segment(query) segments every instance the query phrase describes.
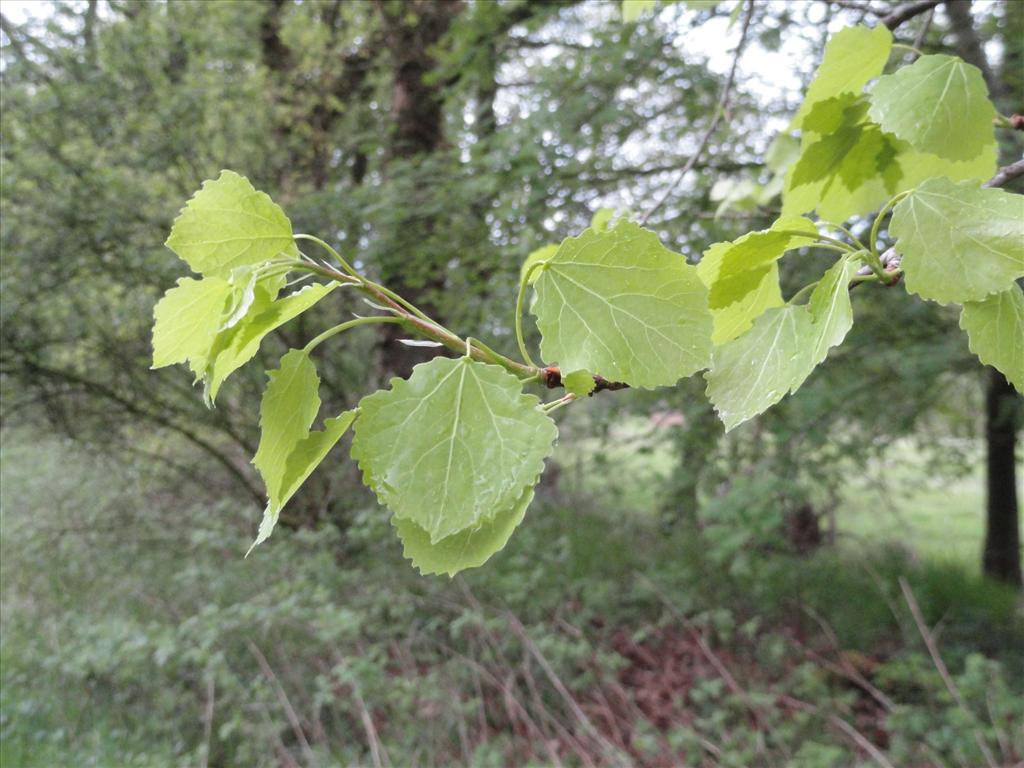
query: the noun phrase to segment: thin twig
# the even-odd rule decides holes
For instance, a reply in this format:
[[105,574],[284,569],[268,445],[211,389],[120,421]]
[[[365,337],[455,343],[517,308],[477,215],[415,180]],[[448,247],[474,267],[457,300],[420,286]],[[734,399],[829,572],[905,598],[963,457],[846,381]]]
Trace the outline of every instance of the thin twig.
[[917,0],[914,2],[908,2],[898,7],[889,14],[882,18],[881,23],[889,29],[894,30],[902,24],[907,21],[938,6],[942,0]]
[[251,653],[257,661],[263,674],[271,684],[292,730],[304,753],[310,766],[317,764],[315,755],[301,726],[300,720],[287,695],[264,655],[256,645],[251,640],[247,640],[247,644]]
[[716,129],[728,108],[739,61],[742,55],[746,43],[747,35],[755,9],[755,0],[747,0],[747,8],[742,27],[740,39],[735,50],[730,70],[722,90],[716,110],[711,121],[702,135],[696,149],[678,175],[674,182],[670,184],[659,200],[641,219],[640,224],[646,224],[649,219],[665,203],[685,177],[694,167],[707,146],[712,135]]
[[[976,716],[968,706],[960,691],[953,680],[940,654],[934,638],[926,623],[920,608],[906,579],[902,575],[899,579],[899,584],[918,630],[926,646],[935,667],[943,681],[950,695],[962,711],[967,715],[970,720],[976,720]],[[980,733],[975,728],[973,735],[990,768],[997,768],[997,764],[988,746]]]
[[1023,159],[1009,165],[1000,168],[994,176],[982,185],[984,188],[995,188],[1002,187],[1011,181],[1023,175],[1024,175],[1024,159]]
[[204,708],[203,725],[204,740],[203,745],[200,764],[201,768],[207,768],[208,764],[211,745],[213,714],[214,716],[215,688],[214,678],[211,675],[207,680],[207,689],[206,704]]

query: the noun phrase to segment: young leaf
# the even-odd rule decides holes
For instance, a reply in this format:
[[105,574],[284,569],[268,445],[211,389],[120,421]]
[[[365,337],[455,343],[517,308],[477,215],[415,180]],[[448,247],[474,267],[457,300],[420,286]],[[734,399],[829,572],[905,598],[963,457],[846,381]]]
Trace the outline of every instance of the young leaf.
[[1015,279],[1024,276],[1024,196],[1009,193],[999,189],[986,189],[973,182],[955,183],[944,177],[927,180],[895,207],[889,230],[896,239],[896,247],[903,257],[902,263],[908,291],[941,303],[979,301],[991,294],[1007,290]]
[[263,339],[270,333],[313,306],[336,288],[338,283],[309,285],[294,293],[275,301],[273,297],[276,291],[262,290],[262,284],[256,288],[256,296],[247,315],[236,325],[219,333],[209,352],[209,360],[204,373],[206,380],[206,399],[210,404],[214,401],[221,386],[228,376],[255,356]]
[[218,332],[226,305],[233,293],[229,281],[219,278],[208,278],[201,280],[180,278],[175,288],[169,289],[154,308],[153,353],[153,369],[190,361],[194,372],[201,375],[206,363],[206,358]]
[[255,190],[247,178],[225,169],[217,179],[204,182],[201,189],[191,198],[175,221],[166,244],[197,273],[226,277],[234,267],[263,263],[281,255],[297,258],[299,254],[294,242],[291,224],[281,208],[264,193]]
[[1016,283],[1008,290],[991,295],[982,301],[964,303],[961,313],[960,327],[968,333],[970,350],[977,355],[981,362],[997,368],[1019,392],[1024,393],[1024,292]]
[[804,120],[800,157],[786,173],[783,194],[783,214],[794,215],[816,210],[824,218],[839,221],[877,209],[899,189],[904,175],[901,160],[902,144],[865,118],[868,105],[862,97],[845,94],[818,103]]
[[357,410],[349,410],[336,417],[325,420],[323,431],[310,431],[307,436],[297,442],[287,457],[277,490],[277,495],[269,499],[255,540],[251,546],[250,551],[265,540],[271,535],[281,511],[293,495],[319,465],[353,422],[357,414]]
[[304,351],[292,349],[281,358],[279,369],[268,372],[269,381],[262,398],[260,408],[261,439],[253,461],[264,481],[271,504],[281,499],[287,460],[297,444],[308,436],[310,427],[319,411],[319,378],[313,363]]
[[479,525],[451,535],[435,543],[425,530],[410,520],[393,517],[392,522],[403,544],[403,553],[423,575],[447,573],[450,577],[462,570],[480,566],[505,546],[515,529],[522,521],[534,495],[534,489],[530,487],[509,507]]
[[819,102],[847,93],[860,94],[866,84],[881,74],[891,52],[892,44],[892,34],[883,24],[872,28],[860,27],[844,28],[833,35],[827,44],[822,62],[792,123],[793,128],[801,127],[803,120]]
[[410,520],[428,533],[432,544],[480,524],[512,506],[538,478],[558,432],[552,420],[539,409],[537,397],[523,394],[520,381],[499,367],[464,359],[438,358],[415,367],[409,380],[393,379],[390,388],[363,398],[359,406],[360,416],[355,425],[352,453],[363,473],[364,481],[399,520]]
[[669,385],[707,366],[710,357],[712,317],[707,307],[707,291],[693,267],[682,256],[662,247],[656,234],[629,222],[620,221],[615,227],[600,234],[588,228],[578,237],[565,239],[554,256],[546,262],[536,283],[536,300],[531,307],[542,335],[541,352],[545,360],[558,363],[564,371],[588,370],[609,379],[645,389]]
[[[527,272],[535,263],[545,261],[554,255],[558,250],[558,246],[553,244],[544,246],[531,252],[524,261],[521,267],[520,276],[525,275]],[[535,269],[530,275],[529,280],[529,284],[534,284],[540,274],[539,269]]]
[[811,354],[812,365],[817,365],[825,360],[831,348],[841,343],[853,325],[853,314],[849,291],[849,281],[858,270],[858,262],[852,258],[840,258],[825,274],[812,293],[807,308],[814,323],[815,341]]
[[590,372],[581,369],[562,376],[561,380],[566,392],[574,395],[578,398],[587,396],[593,391],[596,385],[593,376]]
[[812,370],[811,351],[816,345],[813,320],[806,307],[788,305],[782,308],[770,309],[757,318],[747,333],[715,349],[711,368],[705,375],[708,397],[728,431],[767,409],[800,386]]
[[[722,309],[742,299],[759,288],[775,263],[782,257],[787,250],[811,244],[817,239],[818,231],[814,223],[805,218],[784,216],[774,222],[769,229],[748,233],[734,241],[713,244],[705,253],[697,269],[703,281],[710,286],[709,305],[712,310]],[[807,233],[803,237],[793,232]]]
[[606,231],[615,213],[614,208],[601,208],[593,214],[590,226],[594,231],[599,232]]
[[257,537],[250,550],[268,538],[272,532],[282,508],[326,456],[355,419],[356,411],[348,411],[335,418],[326,420],[324,430],[311,432],[310,428],[319,410],[319,378],[312,362],[303,350],[291,350],[282,357],[278,370],[268,372],[269,380],[260,405],[261,439],[253,461],[264,480],[267,489],[268,501]]
[[808,305],[769,309],[754,321],[752,329],[743,335],[715,349],[712,367],[706,375],[708,396],[728,431],[765,410],[799,388],[818,364],[825,360],[830,348],[842,342],[854,322],[847,284],[858,266],[853,259],[843,258],[831,267],[813,291]]
[[895,135],[921,151],[956,160],[968,160],[978,155],[983,147],[993,142],[993,120],[997,113],[988,96],[987,88],[980,70],[956,57],[945,55],[924,55],[911,64],[881,78],[870,93],[870,116],[886,131]]
[[713,310],[714,326],[712,341],[714,345],[721,345],[737,337],[748,330],[756,319],[768,309],[784,305],[779,282],[779,268],[777,263],[773,263],[756,288],[745,295],[739,300],[723,308]]

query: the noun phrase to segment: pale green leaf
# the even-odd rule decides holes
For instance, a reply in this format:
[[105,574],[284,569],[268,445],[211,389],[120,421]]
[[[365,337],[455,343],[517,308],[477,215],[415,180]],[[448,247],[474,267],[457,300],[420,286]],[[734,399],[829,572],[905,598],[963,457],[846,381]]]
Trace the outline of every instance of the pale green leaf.
[[814,324],[815,343],[811,353],[811,365],[817,365],[825,360],[831,348],[841,343],[853,325],[853,313],[849,293],[849,281],[857,272],[859,262],[852,258],[841,258],[827,271],[812,293],[807,307]]
[[179,279],[175,288],[170,289],[154,308],[153,353],[153,368],[159,368],[177,363],[190,362],[197,373],[202,371],[208,354],[220,327],[224,311],[232,295],[232,289],[227,280],[213,277],[200,280],[185,278]]
[[977,156],[993,139],[993,121],[997,113],[988,96],[987,86],[979,69],[956,57],[945,55],[924,55],[911,64],[881,78],[870,93],[870,116],[886,131],[895,135],[921,151],[956,160],[967,160]]
[[433,543],[490,519],[513,505],[537,480],[558,433],[553,421],[540,410],[537,397],[522,394],[522,383],[500,367],[464,359],[438,358],[415,367],[409,380],[393,379],[390,388],[363,398],[359,406],[360,416],[355,425],[352,455],[359,463],[366,484],[374,490],[380,502],[390,508],[396,518],[414,522],[428,533]]
[[291,224],[281,208],[264,193],[255,190],[247,178],[225,169],[217,180],[206,181],[201,188],[189,201],[176,220],[166,244],[195,271],[207,275],[227,276],[234,267],[263,263],[281,255],[298,258],[298,250],[294,242]]
[[1024,394],[1024,292],[1016,283],[1008,290],[991,295],[981,302],[968,302],[963,305],[959,324],[968,334],[970,348],[984,364],[992,366],[999,370],[1018,391]]
[[[531,252],[524,261],[521,267],[521,280],[533,266],[536,263],[545,261],[551,258],[558,250],[558,245],[551,244],[542,247]],[[534,269],[527,280],[529,284],[535,283],[540,274],[539,269]]]
[[261,283],[256,290],[256,296],[247,315],[236,325],[218,334],[209,354],[209,362],[204,372],[206,380],[207,400],[212,403],[215,399],[221,386],[228,376],[255,356],[263,339],[270,333],[310,308],[336,288],[338,284],[312,284],[290,295],[274,300],[272,290],[264,291]]
[[597,232],[602,232],[606,230],[614,215],[615,210],[611,208],[601,208],[593,214],[590,227]]
[[574,395],[578,398],[588,396],[594,389],[596,385],[593,376],[590,372],[581,369],[562,376],[561,380],[566,392]]
[[1024,196],[1009,193],[999,189],[986,189],[971,181],[957,183],[945,178],[935,178],[925,182],[895,207],[889,231],[896,239],[896,247],[901,255],[907,290],[940,303],[980,301],[990,294],[1007,290],[1014,280],[1024,275]]
[[714,321],[712,341],[715,345],[721,345],[737,337],[748,330],[756,319],[768,309],[783,306],[784,302],[780,289],[778,263],[773,263],[756,288],[745,295],[739,300],[721,309],[712,310]]
[[580,236],[566,239],[542,268],[535,286],[537,293],[533,308],[542,337],[541,350],[544,359],[568,371],[587,370],[606,378],[646,389],[669,385],[707,366],[710,357],[712,320],[707,304],[707,291],[693,267],[682,256],[662,247],[656,234],[629,222],[621,221],[603,234],[587,229]]
[[522,521],[534,495],[534,489],[530,486],[511,506],[477,526],[459,532],[433,543],[428,533],[413,521],[392,517],[392,525],[396,528],[403,545],[403,553],[423,575],[447,573],[450,577],[462,570],[480,566],[497,552],[503,549],[514,530]]
[[261,437],[253,462],[264,481],[271,504],[281,499],[288,457],[299,442],[305,439],[320,407],[319,380],[314,364],[303,350],[290,350],[281,359],[279,369],[268,372],[269,381],[260,403],[260,417]]
[[657,4],[657,0],[622,0],[621,5],[622,20],[627,23],[634,22],[645,12],[654,8]]
[[863,97],[846,94],[817,103],[805,119],[799,159],[790,168],[785,177],[782,212],[787,216],[817,210],[822,218],[839,221],[877,209],[901,188],[904,173],[900,159],[901,151],[909,146],[882,132],[878,126],[866,119],[867,103]]
[[998,147],[994,139],[984,147],[979,155],[967,161],[956,161],[930,154],[918,152],[904,143],[896,159],[903,173],[900,183],[896,191],[901,192],[915,187],[931,177],[943,176],[955,181],[972,179],[982,181],[989,179],[995,174],[997,168]]
[[[817,239],[818,231],[814,223],[803,217],[782,216],[768,229],[748,233],[734,241],[713,244],[704,254],[698,269],[704,283],[710,287],[709,305],[712,310],[722,309],[742,299],[759,288],[775,263],[789,250],[811,244]],[[794,233],[807,233],[803,236]]]
[[276,496],[269,498],[256,539],[250,547],[250,551],[269,537],[273,531],[282,509],[310,475],[319,465],[353,422],[357,414],[355,409],[343,413],[337,417],[325,420],[323,431],[311,431],[296,443],[286,458],[284,471],[279,482]]
[[754,321],[751,330],[715,349],[711,368],[706,374],[708,397],[728,430],[761,413],[800,387],[818,364],[825,360],[830,348],[841,343],[854,323],[847,285],[858,267],[855,259],[845,258],[838,261],[829,269],[811,294],[810,302],[805,306],[788,305],[767,310]]
[[811,351],[816,346],[814,324],[806,307],[789,305],[779,308],[769,309],[756,319],[748,332],[715,349],[711,368],[705,375],[708,397],[728,431],[769,408],[800,386],[812,370]]
[[849,27],[836,32],[827,43],[823,59],[809,88],[802,104],[791,124],[792,128],[799,128],[803,120],[817,103],[847,93],[860,94],[866,84],[881,74],[890,54],[892,46],[892,34],[883,24],[872,28],[860,27]]
[[765,164],[767,168],[777,174],[783,173],[798,159],[800,152],[800,140],[791,134],[781,132],[772,142],[767,149],[765,157]]

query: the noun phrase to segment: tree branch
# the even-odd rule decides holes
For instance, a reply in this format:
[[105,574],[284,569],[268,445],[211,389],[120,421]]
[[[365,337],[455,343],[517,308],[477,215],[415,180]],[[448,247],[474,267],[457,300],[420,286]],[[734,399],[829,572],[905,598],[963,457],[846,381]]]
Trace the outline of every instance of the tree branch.
[[1002,187],[1020,176],[1024,175],[1024,159],[1000,168],[994,176],[982,185],[984,188],[997,188]]
[[940,4],[941,0],[915,0],[914,2],[910,2],[903,4],[881,19],[881,23],[889,29],[894,30],[907,21],[917,16],[930,10]]

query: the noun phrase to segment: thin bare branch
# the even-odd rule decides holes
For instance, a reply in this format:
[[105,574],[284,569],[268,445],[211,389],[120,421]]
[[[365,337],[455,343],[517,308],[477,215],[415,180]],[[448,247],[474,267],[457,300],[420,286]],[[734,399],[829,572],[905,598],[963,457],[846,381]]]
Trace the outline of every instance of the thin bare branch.
[[898,7],[881,19],[881,23],[889,29],[893,30],[909,20],[936,7],[943,0],[916,0],[913,2],[908,2]]
[[[942,658],[933,635],[926,622],[914,595],[906,579],[902,575],[899,579],[900,587],[918,630],[932,659],[933,663],[949,693],[960,709],[967,715],[970,720],[975,720],[977,716],[969,707],[951,676]],[[979,731],[975,730],[973,735],[990,768],[997,768],[997,764],[983,736]]]
[[994,176],[981,186],[988,188],[995,188],[1002,187],[1020,176],[1024,175],[1024,159],[1000,168]]
[[755,10],[755,0],[747,0],[747,7],[741,31],[740,39],[734,53],[732,63],[715,112],[710,122],[701,137],[696,149],[678,175],[655,204],[641,219],[641,224],[646,224],[652,215],[657,212],[673,193],[688,173],[694,168],[708,144],[712,135],[717,128],[728,108],[739,62],[745,47],[747,36]]

